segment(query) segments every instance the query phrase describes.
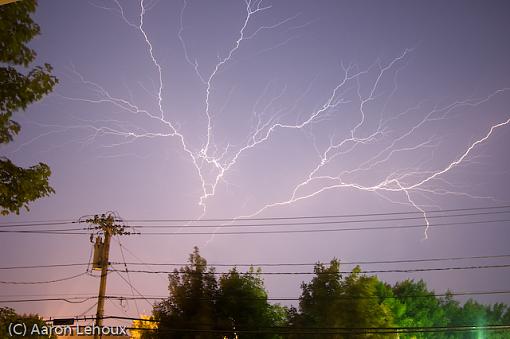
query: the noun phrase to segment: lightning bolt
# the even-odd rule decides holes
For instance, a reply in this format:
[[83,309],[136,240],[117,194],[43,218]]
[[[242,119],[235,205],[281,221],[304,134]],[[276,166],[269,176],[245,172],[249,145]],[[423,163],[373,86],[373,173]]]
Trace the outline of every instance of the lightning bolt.
[[[300,18],[299,14],[272,23],[253,27],[254,18],[262,16],[273,8],[260,0],[244,0],[242,22],[230,47],[216,62],[209,73],[201,69],[198,60],[191,55],[185,40],[185,18],[188,2],[184,0],[179,16],[179,26],[177,37],[182,48],[184,60],[192,68],[202,87],[204,129],[202,143],[198,146],[192,146],[191,137],[182,133],[179,126],[165,110],[170,104],[164,101],[166,71],[157,56],[157,48],[145,26],[146,16],[149,9],[144,0],[140,0],[137,23],[129,20],[120,2],[113,0],[114,7],[96,6],[116,13],[127,26],[134,31],[145,45],[147,57],[158,76],[154,92],[142,87],[155,101],[156,113],[137,104],[132,100],[111,94],[106,88],[86,78],[73,67],[69,71],[89,92],[91,96],[77,97],[57,93],[54,97],[92,105],[109,105],[126,114],[143,117],[160,126],[162,130],[147,130],[120,120],[80,121],[75,125],[38,124],[42,127],[53,129],[20,145],[18,150],[52,133],[81,129],[90,134],[82,142],[93,143],[103,136],[121,138],[105,146],[112,148],[131,143],[141,139],[170,138],[175,140],[192,165],[197,176],[201,192],[197,202],[201,210],[198,220],[207,214],[208,201],[216,196],[217,189],[221,183],[228,183],[227,176],[243,156],[271,141],[274,135],[284,131],[304,134],[309,137],[318,157],[300,180],[293,185],[285,198],[264,204],[252,212],[236,216],[234,220],[257,216],[273,208],[292,205],[304,200],[316,198],[326,192],[336,190],[354,190],[370,193],[394,203],[410,206],[421,213],[425,222],[424,239],[428,237],[429,220],[425,211],[425,205],[417,200],[416,195],[442,195],[463,196],[475,199],[494,199],[461,191],[443,177],[458,166],[467,164],[478,146],[488,141],[496,129],[509,125],[510,119],[492,125],[484,135],[468,145],[458,156],[442,167],[428,170],[423,165],[391,171],[383,178],[374,178],[372,183],[364,183],[356,177],[391,163],[396,156],[427,149],[438,151],[442,138],[432,135],[423,140],[418,134],[426,125],[451,119],[456,110],[466,107],[477,107],[510,90],[506,88],[499,89],[483,98],[462,100],[427,110],[424,102],[385,118],[387,103],[397,90],[397,75],[415,48],[406,49],[387,63],[378,61],[363,70],[352,64],[348,66],[340,65],[342,76],[332,85],[316,108],[304,112],[292,121],[286,118],[296,112],[301,99],[307,97],[312,87],[312,81],[303,92],[301,98],[295,98],[293,105],[278,108],[277,103],[285,96],[287,89],[285,85],[274,95],[269,94],[273,84],[269,83],[246,115],[252,118],[253,125],[242,144],[227,143],[223,148],[216,145],[214,136],[217,113],[211,107],[217,81],[225,67],[233,62],[241,49],[262,32],[286,28],[290,31],[309,25],[288,26]],[[344,114],[355,121],[345,119],[346,133],[334,132],[324,147],[314,133],[314,126],[344,117]],[[375,145],[381,147],[353,168],[342,168],[336,162],[360,148]],[[375,124],[369,108],[382,97],[381,83],[392,76],[393,86]],[[413,120],[403,131],[392,130],[392,123],[402,119]],[[285,45],[290,39],[284,40],[263,52]],[[391,199],[388,194],[399,195],[399,200]],[[416,121],[415,113],[425,111]]]
[[[344,188],[351,188],[368,192],[384,191],[395,192],[402,192],[405,196],[410,205],[422,213],[426,226],[424,232],[424,239],[428,238],[427,233],[430,223],[425,210],[413,200],[410,194],[413,190],[419,190],[441,194],[464,195],[474,198],[490,198],[492,197],[473,196],[466,193],[450,191],[445,190],[441,191],[428,190],[422,187],[427,183],[450,171],[455,167],[461,164],[474,149],[479,145],[487,141],[496,129],[510,124],[510,117],[502,122],[492,125],[487,133],[481,138],[469,145],[465,151],[456,159],[443,168],[430,173],[423,179],[409,185],[405,185],[401,182],[404,178],[412,175],[423,174],[423,172],[415,172],[407,173],[396,178],[392,178],[388,177],[384,180],[372,186],[365,186],[355,183],[344,182],[340,176],[336,177],[326,176],[314,176],[318,168],[324,164],[324,158],[320,163],[320,165],[313,170],[307,179],[297,185],[289,199],[282,201],[268,204],[251,214],[237,217],[236,219],[255,217],[270,208],[294,204],[299,201],[315,197],[326,191]],[[308,184],[315,179],[327,179],[336,183],[322,186],[321,188],[305,195],[297,195],[297,191]],[[384,159],[377,162],[378,163],[386,161],[390,158],[392,153],[399,151],[404,151],[405,149],[394,150]],[[417,149],[415,147],[410,149]]]
[[[88,80],[75,69],[71,70],[74,75],[95,94],[96,98],[73,97],[57,94],[61,98],[91,104],[110,104],[122,110],[132,114],[143,115],[162,124],[169,131],[164,133],[158,132],[150,132],[128,131],[109,126],[98,127],[93,124],[74,126],[57,126],[61,129],[68,129],[77,128],[93,130],[93,134],[89,137],[89,141],[93,141],[100,135],[107,135],[123,137],[126,141],[109,144],[109,148],[129,143],[141,138],[171,137],[177,138],[183,151],[189,156],[201,183],[202,193],[198,203],[202,208],[202,217],[206,212],[206,200],[215,195],[218,184],[223,181],[225,175],[243,152],[267,140],[275,128],[300,128],[300,126],[283,125],[273,126],[265,132],[265,136],[259,136],[268,126],[271,120],[265,123],[261,122],[246,146],[237,151],[230,161],[224,161],[230,148],[229,144],[218,157],[210,150],[216,146],[212,146],[213,116],[210,103],[213,88],[213,84],[224,66],[232,60],[233,56],[245,40],[253,39],[260,31],[279,27],[293,20],[298,16],[288,18],[269,26],[261,26],[247,37],[245,32],[253,17],[271,8],[271,6],[264,6],[262,0],[245,0],[245,16],[237,38],[232,47],[215,65],[212,72],[206,77],[201,75],[197,61],[192,62],[183,37],[184,28],[183,19],[188,1],[184,1],[180,16],[180,28],[178,32],[178,37],[181,43],[186,61],[194,68],[197,76],[205,87],[205,115],[207,120],[206,141],[199,151],[194,151],[189,146],[184,135],[179,131],[175,123],[165,117],[163,93],[165,87],[163,78],[163,69],[154,52],[154,46],[144,26],[145,16],[147,12],[144,0],[140,1],[139,23],[134,23],[127,19],[124,9],[118,0],[114,0],[116,7],[112,8],[101,6],[97,7],[117,12],[126,24],[140,33],[147,47],[147,53],[157,73],[158,79],[157,93],[156,93],[158,112],[154,113],[137,105],[128,99],[113,96],[102,86],[92,81]],[[215,169],[216,174],[212,180],[208,180],[205,175]],[[315,116],[311,116],[309,120],[304,122],[301,126],[308,124]],[[28,144],[35,141],[34,140],[24,144]]]

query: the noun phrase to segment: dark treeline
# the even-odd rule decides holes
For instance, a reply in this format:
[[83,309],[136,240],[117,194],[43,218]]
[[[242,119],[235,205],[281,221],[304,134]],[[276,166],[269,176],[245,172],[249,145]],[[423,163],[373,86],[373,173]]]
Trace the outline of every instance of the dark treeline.
[[317,264],[314,269],[315,275],[309,283],[302,283],[298,309],[270,303],[259,270],[251,268],[244,274],[235,269],[218,276],[196,248],[189,258],[189,264],[169,275],[169,297],[154,307],[153,318],[160,324],[156,330],[135,331],[145,338],[344,338],[510,338],[510,330],[497,327],[510,324],[510,310],[506,304],[483,305],[471,299],[462,305],[449,293],[440,297],[428,289],[424,281],[404,280],[392,286],[379,280],[376,276],[363,275],[359,267],[354,268],[349,275],[340,274],[340,262],[334,258],[328,265]]
[[[28,337],[34,339],[54,339],[57,337],[54,335],[31,335],[31,329],[35,326],[40,329],[44,329],[46,325],[45,321],[39,316],[35,314],[17,314],[14,309],[6,307],[0,307],[0,338],[3,339],[11,338]],[[11,324],[24,324],[28,330],[25,335],[16,335],[14,330],[9,330]],[[18,332],[23,330],[18,328]]]

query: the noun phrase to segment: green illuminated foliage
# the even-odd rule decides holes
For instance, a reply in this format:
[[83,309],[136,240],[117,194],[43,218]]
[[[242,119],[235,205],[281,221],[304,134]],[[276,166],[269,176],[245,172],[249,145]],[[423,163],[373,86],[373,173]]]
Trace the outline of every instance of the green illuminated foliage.
[[[399,317],[399,326],[406,327],[422,327],[443,326],[447,326],[447,320],[445,312],[441,306],[433,291],[429,291],[423,279],[417,282],[411,280],[405,280],[396,284],[393,288],[393,293],[404,306],[406,311]],[[411,334],[403,334],[401,338],[429,338],[431,334],[423,333],[415,333]],[[436,339],[439,335],[435,333]]]
[[[510,324],[510,309],[501,303],[487,306],[469,299],[464,305],[453,299],[453,295],[449,292],[442,298],[429,289],[424,281],[405,280],[392,285],[382,282],[375,276],[364,275],[359,267],[355,267],[349,274],[343,275],[340,270],[340,262],[334,258],[328,265],[320,264],[315,265],[313,279],[303,284],[298,308],[270,304],[260,272],[252,267],[244,274],[235,268],[219,276],[195,248],[187,265],[169,275],[169,297],[154,308],[154,318],[160,322],[157,330],[145,332],[144,338],[279,338],[348,339],[369,338],[374,339],[391,338],[473,339],[477,338],[498,339],[508,338],[508,330],[487,330],[475,328],[479,326]],[[455,330],[461,326],[467,327],[467,331]],[[410,330],[406,332],[401,330],[406,328]]]
[[317,264],[314,269],[315,275],[310,283],[303,283],[299,306],[300,312],[291,317],[292,326],[296,328],[318,328],[317,334],[306,335],[302,334],[296,335],[295,338],[324,338],[326,334],[320,332],[332,328],[340,332],[342,328],[352,329],[342,333],[328,335],[328,338],[397,338],[392,333],[378,334],[374,333],[364,334],[362,329],[393,326],[393,316],[391,307],[383,302],[378,295],[381,283],[375,276],[362,275],[359,267],[354,268],[350,274],[344,277],[340,272],[340,262],[334,258],[329,265]]

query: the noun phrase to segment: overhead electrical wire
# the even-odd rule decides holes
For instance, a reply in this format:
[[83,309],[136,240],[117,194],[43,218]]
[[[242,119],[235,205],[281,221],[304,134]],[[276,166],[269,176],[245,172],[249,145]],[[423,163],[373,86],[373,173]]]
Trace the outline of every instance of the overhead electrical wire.
[[0,281],[0,284],[25,285],[42,284],[44,284],[55,283],[74,279],[82,276],[87,275],[88,272],[83,272],[78,274],[62,278],[50,280],[42,281]]
[[80,314],[79,316],[85,316],[86,313],[90,311],[97,306],[97,302],[98,301],[94,302],[91,306],[81,313]]
[[[491,210],[494,212],[487,212],[485,213],[479,212],[475,214],[483,214],[510,213],[510,211],[494,211],[500,209],[510,208],[510,205],[502,205],[500,206],[476,207],[436,210],[414,211],[385,212],[373,213],[351,214],[329,215],[311,215],[293,216],[271,217],[247,218],[224,218],[182,219],[120,219],[115,221],[120,222],[140,222],[144,223],[161,222],[227,222],[250,221],[290,220],[309,219],[321,219],[344,218],[356,218],[376,216],[410,215],[415,214],[423,215],[424,212],[432,217],[437,217],[432,214],[468,211],[480,211]],[[76,220],[51,220],[31,221],[15,223],[0,223],[0,228],[15,227],[45,226],[52,225],[79,224],[88,222],[80,219]],[[448,214],[444,216],[436,216],[439,217],[444,217]]]
[[[408,259],[380,260],[339,261],[343,265],[356,265],[379,264],[415,263],[420,262],[434,262],[451,261],[470,260],[497,259],[510,258],[510,254],[498,254],[494,255],[463,256],[451,257],[436,257],[430,258]],[[289,263],[255,263],[208,263],[207,266],[216,267],[247,267],[252,266],[256,267],[289,266],[315,266],[319,262],[313,262],[301,263],[297,262]],[[19,266],[8,266],[0,267],[0,270],[29,269],[54,268],[80,266],[87,266],[89,263],[64,263],[62,264],[23,265]],[[132,266],[185,266],[190,264],[188,263],[173,263],[151,262],[144,262],[140,260],[140,262],[125,262],[125,264]],[[124,265],[124,262],[109,261],[111,265]],[[128,249],[123,244],[124,249]]]
[[[432,298],[456,296],[468,296],[493,295],[510,294],[510,290],[492,290],[490,291],[475,291],[455,292],[437,293],[433,293],[418,295],[414,295],[412,294],[400,296],[395,295],[381,296],[376,295],[364,296],[343,296],[333,297],[329,295],[322,298],[333,300],[355,300],[362,299],[360,300],[369,299],[405,299],[414,298],[418,299],[425,298]],[[280,301],[299,301],[300,297],[269,297],[265,298],[251,297],[246,297],[242,298],[238,298],[235,300],[257,300]],[[134,298],[154,300],[160,300],[168,298],[168,296],[148,296],[140,297],[118,296],[109,296],[106,298],[130,300]],[[207,298],[202,298],[199,300],[212,301],[215,299]]]
[[[278,227],[324,225],[364,223],[403,222],[411,220],[424,219],[421,210],[411,212],[397,212],[341,215],[325,215],[286,217],[203,219],[161,219],[121,220],[132,223],[193,222],[197,223],[208,222],[232,222],[261,221],[261,223],[250,223],[223,225],[128,225],[137,228],[220,228]],[[379,230],[404,229],[422,228],[428,225],[422,223],[418,225],[402,225],[363,227],[309,229],[247,231],[207,232],[144,232],[140,235],[227,235],[312,233]],[[0,223],[0,233],[17,233],[61,235],[89,235],[89,227],[56,229],[29,229],[19,230],[11,228],[23,227],[58,226],[74,224],[84,224],[82,220],[74,221],[37,221],[22,223]],[[509,214],[510,210],[498,210],[510,208],[509,206],[502,206],[426,211],[428,219],[441,218],[454,218]],[[367,270],[359,273],[405,273],[435,271],[470,270],[501,268],[509,268],[510,264],[481,265],[429,268],[397,269],[391,270]],[[489,259],[510,257],[510,253],[500,255],[442,258],[374,261],[342,262],[340,264],[382,264],[407,263],[477,259]],[[97,299],[97,296],[83,297],[76,296],[65,298],[39,298],[4,300],[0,300],[0,303],[13,303],[47,301],[60,301],[70,303],[83,303],[90,300]],[[434,227],[498,223],[509,223],[510,219],[497,220],[475,220],[430,224],[429,227]],[[265,221],[284,220],[309,220],[343,218],[364,218],[380,216],[408,215],[418,214],[422,216],[369,219],[339,220],[325,220],[306,222],[274,223]],[[77,278],[88,273],[84,272],[77,275],[46,281],[0,281],[0,284],[10,284],[23,285],[56,283]],[[0,267],[0,270],[27,269],[61,267],[83,266],[87,263],[70,263],[60,264]],[[510,291],[482,291],[480,292],[463,292],[439,294],[433,294],[425,297],[510,294]],[[316,263],[220,264],[208,264],[208,266],[283,266],[316,265]],[[145,296],[135,289],[138,296],[105,296],[111,300],[160,300],[168,297],[157,297]],[[279,275],[315,275],[317,272],[263,272],[254,274]],[[168,274],[175,272],[169,271],[129,270],[129,273]],[[128,263],[132,265],[183,266],[187,264],[152,263]],[[124,270],[110,269],[115,272],[133,289],[131,281],[126,281],[120,272],[128,272],[127,265]],[[300,298],[267,298],[267,300],[282,301],[298,301]],[[453,213],[463,211],[484,211],[469,213]],[[110,262],[112,264],[127,264],[124,259],[123,263]],[[350,270],[337,273],[348,274]],[[405,298],[420,297],[410,295]],[[222,274],[227,273],[215,272],[215,274]],[[434,215],[439,213],[443,215]]]
[[[483,269],[510,268],[510,264],[502,264],[500,265],[489,265],[467,266],[444,267],[436,268],[424,268],[402,269],[371,270],[362,270],[358,273],[362,274],[385,273],[415,273],[419,272],[442,271],[468,270]],[[350,271],[340,271],[336,272],[261,272],[247,273],[237,272],[241,274],[266,275],[323,275],[346,274],[352,273]],[[186,271],[182,272],[177,270],[171,271],[161,271],[139,270],[130,270],[131,273],[160,274],[194,274],[196,273]],[[198,272],[195,274],[201,274],[208,275],[206,274],[220,275],[227,274],[230,272]],[[113,269],[109,269],[110,272],[124,272],[121,270]]]
[[[129,315],[124,307],[124,304],[122,304],[126,301],[122,299],[116,300],[110,299],[106,299],[107,302],[121,312],[127,316],[129,316]],[[129,320],[121,320],[125,322],[129,322]],[[120,303],[120,307],[119,304],[118,306],[116,302],[117,301]],[[138,311],[137,314],[139,314]],[[136,304],[136,299],[135,302]]]
[[34,302],[42,302],[55,301],[71,303],[83,303],[90,300],[99,298],[96,296],[90,297],[79,297],[57,298],[42,298],[24,299],[4,300],[0,300],[0,303],[13,303]]
[[[503,254],[499,255],[470,256],[462,257],[454,257],[434,258],[412,259],[381,260],[350,261],[344,261],[340,260],[341,265],[356,265],[379,264],[416,263],[421,262],[432,262],[453,261],[466,260],[489,259],[493,259],[510,258],[510,254]],[[222,267],[268,267],[291,266],[315,266],[318,262],[313,263],[309,262],[307,263],[209,263],[206,265],[196,265],[199,266]],[[188,263],[163,263],[141,262],[136,263],[134,262],[125,263],[133,266],[137,265],[150,266],[185,266],[190,264]],[[118,264],[120,263],[112,262],[112,264]]]
[[[421,223],[420,225],[405,225],[325,229],[276,230],[262,231],[207,232],[181,232],[177,233],[159,232],[144,232],[143,235],[209,235],[276,234],[354,231],[377,230],[419,228],[427,226]],[[184,227],[212,227],[216,228],[229,227],[307,226],[312,225],[400,221],[423,219],[422,217],[416,217],[373,219],[326,221],[310,222],[276,223],[240,224],[236,225],[193,225]],[[430,211],[426,213],[443,213],[443,215],[429,215],[428,218],[450,218],[502,214],[510,213],[510,211],[500,211],[495,209],[509,208],[510,206],[489,207],[454,209],[439,211]],[[416,214],[422,212],[392,212],[384,213],[340,215],[285,217],[251,218],[239,219],[203,219],[199,222],[212,221],[246,221],[285,220],[356,217],[379,216]],[[360,273],[406,273],[417,272],[498,268],[506,268],[510,265],[486,265],[455,267],[407,269],[389,270],[375,270],[363,271]],[[73,231],[88,231],[88,228],[67,228],[69,229],[23,230],[1,229],[0,233],[76,234],[88,234],[87,232],[71,233]],[[504,257],[509,255],[502,255],[498,256],[486,256],[459,258],[440,258],[370,262],[359,262],[355,264],[382,263],[396,263],[434,261]],[[22,224],[1,224],[0,228],[26,227],[73,224],[82,223],[81,221],[62,222],[34,222]],[[456,222],[429,224],[430,227],[491,223],[508,223],[508,219],[500,220],[473,220],[461,222]],[[0,284],[39,284],[54,283],[74,279],[88,273],[84,272],[79,274],[64,278],[45,281],[0,281]],[[20,269],[76,266],[88,264],[72,263],[66,264],[19,266],[0,267],[0,269]],[[312,272],[262,272],[261,274],[275,275],[316,274]],[[139,225],[138,227],[166,227],[170,228],[183,227],[176,225]],[[485,212],[450,214],[444,214],[445,212],[474,211],[479,210],[492,210]],[[136,273],[174,273],[170,271],[130,271]],[[296,263],[287,264],[276,263],[272,264],[264,264],[264,266],[305,265]],[[166,221],[176,222],[187,221],[198,221],[190,219],[167,219]],[[136,222],[160,222],[164,220],[136,220]],[[153,265],[171,265],[173,264],[155,263]],[[150,263],[140,263],[144,265],[151,265]],[[261,266],[256,264],[252,265]]]
[[[0,233],[18,233],[37,234],[90,234],[86,232],[74,232],[77,231],[86,231],[89,229],[85,228],[69,228],[67,229],[47,229],[39,230],[41,229],[29,230],[0,230]],[[75,233],[70,233],[73,232]]]
[[[510,268],[510,264],[501,264],[499,265],[481,265],[463,266],[424,268],[400,269],[366,270],[359,271],[360,274],[389,273],[415,273],[420,272],[443,271],[473,270],[486,269],[493,269]],[[0,281],[0,284],[24,285],[43,284],[56,283],[74,279],[89,274],[89,272],[83,272],[78,274],[62,278],[42,281]],[[323,275],[348,274],[352,271],[339,271],[337,272],[262,272],[248,273],[238,272],[241,274],[268,275],[277,276],[300,275]],[[130,270],[128,271],[131,273],[158,274],[193,274],[193,272],[182,272],[177,270],[169,271]],[[145,300],[148,301],[148,299],[132,285],[131,281],[126,280],[121,274],[121,272],[126,272],[127,268],[127,262],[125,270],[111,269],[107,270],[110,272],[115,272],[140,296]],[[220,275],[227,274],[230,272],[201,272],[201,274],[207,274]]]
[[[227,228],[250,227],[263,227],[296,226],[319,225],[361,223],[380,222],[398,221],[417,220],[424,219],[423,215],[415,217],[385,218],[381,219],[367,219],[322,221],[308,222],[276,223],[235,224],[205,225],[130,225],[130,227],[137,228]],[[431,215],[427,216],[427,219],[441,218],[448,218],[467,217],[487,215],[504,214],[510,213],[510,209],[509,211],[495,211],[487,212],[467,213],[444,215]],[[50,229],[39,230],[35,229],[37,231],[52,232],[89,230],[89,228],[83,227],[82,228]],[[32,224],[22,225],[18,224],[16,225],[4,225],[0,227],[4,228],[21,227],[30,227],[42,225],[53,225],[51,224]],[[30,233],[34,230],[23,230],[19,233]],[[0,232],[7,232],[11,230],[6,231],[0,230]]]
[[[197,326],[203,328],[158,328],[138,327],[134,326],[125,328],[129,330],[148,331],[157,331],[161,333],[186,332],[195,333],[214,333],[223,335],[227,333],[262,334],[395,334],[418,333],[425,333],[478,332],[482,331],[493,332],[508,332],[510,329],[510,325],[492,324],[478,325],[480,324],[462,325],[434,326],[396,326],[386,327],[382,326],[368,327],[336,327],[314,326],[303,327],[293,326],[272,326],[266,327],[262,326],[255,328],[244,328],[240,327],[232,328],[217,328],[211,323],[198,323]],[[138,321],[145,322],[161,323],[156,319],[109,315],[99,318],[105,320]],[[77,316],[72,318],[77,321],[95,321],[98,317],[90,316]],[[51,317],[43,321],[52,322]]]
[[[131,293],[134,297],[134,290],[136,290],[142,297],[143,295],[138,292],[138,291],[133,285],[131,280],[126,262],[122,243],[121,242],[120,237],[115,237],[115,238],[118,242],[119,247],[123,262],[123,266],[124,266],[127,277],[127,281],[126,282],[129,286],[131,290]],[[140,315],[139,307],[138,309],[138,304],[135,300],[135,307],[138,315],[139,313]],[[122,277],[121,273],[118,274]]]
[[25,269],[30,269],[51,268],[69,267],[78,266],[86,266],[89,264],[87,263],[67,263],[65,264],[49,264],[37,265],[17,266],[8,266],[0,267],[0,270]]
[[[125,272],[127,271],[115,270],[109,270],[117,273],[131,289],[133,292],[133,290],[140,296],[142,300],[144,300],[151,305],[152,305],[148,299],[140,292],[134,287],[130,280],[128,280],[122,276],[121,272]],[[137,299],[131,299],[134,300],[139,300]]]
[[[380,231],[384,230],[403,229],[412,229],[428,227],[432,228],[437,227],[442,227],[466,225],[484,224],[505,223],[510,222],[510,219],[498,219],[496,220],[477,220],[453,222],[429,224],[424,223],[411,225],[378,226],[360,227],[336,228],[328,228],[291,230],[237,231],[229,231],[215,232],[211,231],[203,232],[132,232],[133,235],[154,235],[158,236],[165,235],[178,236],[201,235],[214,235],[218,236],[223,235],[275,234],[311,233],[339,232],[376,230]],[[75,232],[75,229],[65,229],[61,230],[0,230],[0,233],[13,233],[36,234],[61,235],[88,235],[87,229],[80,229],[84,232]]]
[[79,220],[73,219],[61,219],[57,220],[53,219],[54,220],[39,220],[21,221],[17,222],[11,221],[6,221],[0,222],[0,227],[21,226],[29,226],[34,225],[32,226],[43,225],[49,225],[70,224],[79,223]]
[[310,219],[340,218],[357,217],[382,216],[401,215],[418,214],[422,215],[424,213],[430,214],[431,213],[443,213],[476,210],[493,210],[497,209],[510,208],[510,205],[503,205],[499,206],[475,207],[438,210],[412,211],[383,212],[375,213],[327,215],[310,215],[294,216],[272,217],[246,218],[214,218],[192,219],[122,219],[126,222],[215,222],[250,221],[281,220]]
[[[237,328],[233,329],[214,330],[214,329],[198,329],[174,328],[161,330],[157,333],[205,333],[223,335],[229,333],[259,335],[269,334],[290,335],[345,335],[352,334],[356,335],[367,334],[386,334],[427,333],[467,333],[484,331],[485,332],[509,332],[510,326],[502,325],[497,325],[491,326],[485,325],[482,326],[448,327],[443,329],[437,328],[397,328],[379,329],[375,328],[371,330],[369,329],[349,329],[337,330],[333,329],[329,330],[323,330],[312,328],[293,328],[291,327],[278,329],[256,330],[246,330]],[[136,327],[128,327],[127,330],[150,331],[155,331],[155,329],[142,328]]]
[[453,226],[473,224],[495,223],[500,222],[505,223],[510,222],[510,219],[501,219],[499,220],[489,220],[471,221],[429,224],[406,225],[384,226],[362,227],[339,228],[317,229],[289,230],[278,230],[256,231],[244,231],[200,232],[144,232],[139,234],[144,235],[217,235],[232,235],[255,234],[281,234],[304,233],[313,233],[336,232],[356,231],[379,230],[423,228],[427,226],[432,228],[434,227]]
[[[499,265],[488,265],[466,266],[462,266],[431,268],[396,269],[370,270],[362,270],[358,272],[361,274],[388,273],[411,273],[428,272],[469,270],[492,269],[499,269],[510,268],[510,264],[503,264]],[[240,274],[250,274],[257,275],[278,276],[301,275],[325,275],[346,274],[350,274],[352,271],[322,272],[297,272],[259,272],[249,273],[237,272]],[[71,280],[85,275],[89,275],[89,272],[82,272],[82,273],[62,278],[42,281],[0,281],[0,284],[11,285],[24,285],[47,284]],[[129,270],[130,273],[155,274],[195,274],[192,272],[182,272],[177,270],[171,271],[160,271],[138,270]],[[121,274],[126,272],[125,270],[113,269],[109,269],[108,272],[115,272],[140,296],[147,301],[147,298],[133,286],[131,282],[125,279]],[[217,272],[201,272],[196,274],[228,275],[231,272]]]
[[13,224],[11,223],[6,223],[0,224],[0,228],[20,227],[24,227],[45,226],[54,226],[63,225],[78,224],[81,222],[77,221],[58,222],[46,221],[41,221],[43,222],[38,222],[18,223]]
[[[457,292],[451,291],[444,293],[433,293],[418,295],[409,294],[400,296],[394,295],[380,296],[376,295],[364,296],[342,296],[334,297],[328,296],[324,298],[343,300],[374,299],[387,299],[432,298],[456,296],[467,296],[490,295],[510,294],[510,290],[489,290],[487,291],[463,291]],[[11,303],[34,302],[59,301],[70,302],[77,300],[79,301],[75,303],[82,303],[89,300],[99,298],[95,295],[87,297],[83,296],[69,297],[33,298],[27,299],[0,299],[0,303]],[[163,300],[168,298],[170,296],[146,296],[112,295],[106,295],[104,299],[123,300]],[[239,298],[239,300],[257,300],[280,301],[299,301],[300,297],[271,297],[263,298],[251,297],[249,298]],[[208,298],[199,298],[205,301],[214,299]]]
[[[341,327],[292,327],[288,326],[282,327],[272,327],[253,329],[245,329],[237,327],[236,328],[214,329],[182,328],[171,328],[157,329],[161,333],[180,333],[184,332],[197,333],[213,333],[223,335],[227,333],[244,334],[311,334],[315,335],[319,334],[324,335],[353,334],[395,334],[418,333],[448,333],[455,332],[466,333],[483,331],[498,332],[508,332],[510,329],[510,325],[466,325],[464,326],[440,326],[418,327]],[[156,331],[156,329],[142,327],[129,327],[128,330]],[[116,319],[120,320],[122,318],[113,316],[108,319]],[[139,320],[137,319],[128,319],[131,320]]]
[[23,298],[32,297],[38,297],[53,298],[62,297],[60,298],[71,297],[86,297],[97,296],[97,293],[93,294],[89,293],[55,293],[51,294],[45,293],[41,293],[39,294],[2,294],[1,293],[0,298],[8,298],[25,297]]
[[[402,221],[413,220],[419,220],[424,219],[423,215],[416,217],[395,218],[375,219],[342,220],[336,221],[326,221],[304,222],[282,223],[267,223],[245,224],[233,224],[211,225],[130,225],[130,227],[137,228],[222,228],[267,227],[292,226],[324,225],[337,224],[363,223],[378,222]],[[509,214],[510,210],[508,211],[487,212],[479,213],[468,213],[449,215],[427,216],[427,219],[442,218],[469,217],[474,216],[502,214]]]

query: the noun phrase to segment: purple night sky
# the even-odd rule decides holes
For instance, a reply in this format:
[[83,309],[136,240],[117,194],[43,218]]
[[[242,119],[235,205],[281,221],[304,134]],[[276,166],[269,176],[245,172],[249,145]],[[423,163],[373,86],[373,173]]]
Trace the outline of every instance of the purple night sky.
[[[509,1],[301,1],[291,0],[153,1],[40,1],[35,17],[42,34],[32,42],[40,63],[49,62],[60,81],[53,93],[14,117],[23,127],[15,142],[3,147],[2,153],[23,167],[45,161],[52,169],[51,183],[57,194],[31,203],[31,211],[2,218],[2,224],[49,220],[76,220],[82,216],[115,211],[132,226],[149,225],[135,220],[309,216],[408,212],[417,219],[381,222],[233,228],[193,228],[211,222],[177,223],[181,228],[137,228],[142,234],[121,237],[126,262],[184,263],[195,244],[210,264],[305,263],[326,262],[335,257],[344,262],[510,254],[508,222],[460,223],[509,219],[507,213],[438,218],[420,212],[509,205],[510,84]],[[92,248],[88,234],[74,235],[4,233],[0,238],[0,267],[88,262]],[[437,292],[504,290],[510,286],[509,268],[377,274],[387,282],[421,277]],[[27,285],[1,284],[0,300],[97,296],[99,278],[86,275],[60,283]],[[168,296],[166,275],[129,274],[135,292],[125,283],[126,274],[109,274],[107,295]],[[73,304],[55,301],[0,304],[47,317],[95,315],[94,300]],[[85,266],[0,271],[1,281],[45,281],[83,273]],[[299,297],[301,283],[312,275],[263,276],[271,297]],[[506,264],[509,258],[432,263],[361,265],[364,270]],[[106,314],[135,316],[152,311],[148,301],[107,301]],[[177,233],[322,229],[372,227],[364,231],[269,234],[193,235]],[[263,272],[312,272],[312,266],[263,267]],[[475,297],[482,302],[510,302],[510,294]],[[110,261],[123,262],[117,239],[113,239]],[[42,226],[38,229],[83,228],[83,224]],[[129,269],[169,270],[173,267],[133,266]],[[427,220],[432,224],[459,223],[451,226],[424,228]],[[401,225],[424,225],[418,228],[375,229]],[[164,236],[143,233],[176,232]]]

